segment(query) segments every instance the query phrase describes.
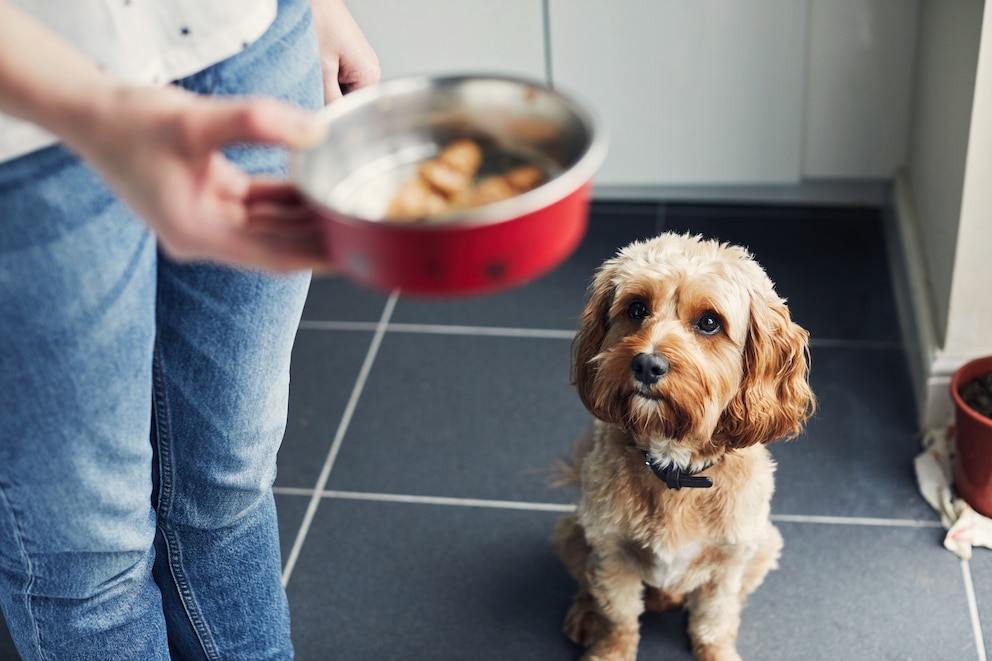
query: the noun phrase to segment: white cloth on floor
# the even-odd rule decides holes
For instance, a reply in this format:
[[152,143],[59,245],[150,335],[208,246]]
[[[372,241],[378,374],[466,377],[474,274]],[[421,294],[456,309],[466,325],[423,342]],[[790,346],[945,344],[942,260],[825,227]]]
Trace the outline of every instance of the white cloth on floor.
[[954,424],[941,428],[928,430],[923,439],[924,452],[916,457],[914,463],[918,486],[924,498],[941,516],[943,527],[948,530],[943,543],[946,548],[964,559],[970,559],[975,546],[992,547],[992,519],[979,514],[966,502],[957,496],[953,488]]

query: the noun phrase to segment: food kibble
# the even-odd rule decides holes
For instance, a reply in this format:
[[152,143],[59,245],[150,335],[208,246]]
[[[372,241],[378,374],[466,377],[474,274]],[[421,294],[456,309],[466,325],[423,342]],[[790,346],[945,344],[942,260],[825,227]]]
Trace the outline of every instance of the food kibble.
[[530,165],[524,165],[507,171],[505,174],[483,178],[470,193],[468,207],[476,207],[505,200],[533,189],[543,182],[544,174],[538,167]]
[[476,176],[482,162],[482,150],[473,140],[463,139],[450,143],[434,158],[420,164],[415,177],[401,186],[388,205],[384,218],[388,221],[399,222],[411,222],[424,219],[435,219],[461,210],[478,207],[511,198],[533,189],[542,184],[546,176],[541,169],[532,165],[519,166],[499,175],[484,177],[476,183]]
[[959,393],[963,401],[973,410],[987,418],[992,419],[992,371],[990,373],[977,377],[967,382],[960,387]]

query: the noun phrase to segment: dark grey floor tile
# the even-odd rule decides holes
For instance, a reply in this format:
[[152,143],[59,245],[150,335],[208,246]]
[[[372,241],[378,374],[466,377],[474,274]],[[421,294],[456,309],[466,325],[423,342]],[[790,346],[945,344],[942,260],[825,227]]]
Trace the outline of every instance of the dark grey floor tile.
[[569,382],[570,340],[551,339],[455,336],[389,333],[384,338],[331,474],[327,488],[336,489],[471,498],[567,502],[574,496],[569,490],[549,489],[545,483],[550,467],[569,455],[573,440],[585,430],[590,420]]
[[973,555],[969,563],[982,633],[988,658],[992,658],[992,550],[984,547],[976,547],[973,551]]
[[772,661],[812,661],[902,659],[934,661],[964,661],[977,659],[959,560],[941,546],[942,531],[933,529],[778,523],[786,543],[778,570],[770,573],[761,587],[752,595],[744,611],[738,646],[743,657]]
[[[557,514],[551,513],[335,500],[325,500],[320,506],[288,588],[294,626],[294,641],[300,661],[329,659],[395,661],[454,661],[458,660],[575,661],[582,651],[565,638],[560,627],[576,587],[550,548],[549,536]],[[654,628],[645,643],[653,658],[690,660],[680,615]]]
[[913,459],[921,450],[910,383],[903,353],[897,350],[814,348],[811,353],[811,385],[818,399],[818,409],[805,434],[791,441],[774,443],[770,448],[778,462],[777,487],[773,508],[778,514],[791,514],[936,520],[936,515],[919,494],[913,468]]
[[357,285],[340,276],[320,276],[313,279],[303,313],[303,319],[307,321],[361,321],[374,322],[379,320],[388,298],[388,294]]
[[899,342],[900,334],[886,252],[881,214],[873,209],[818,207],[812,208],[671,205],[665,208],[665,230],[692,232],[748,247],[775,283],[778,293],[788,299],[793,318],[809,330],[813,338],[869,340]]
[[507,292],[481,297],[434,301],[401,297],[392,320],[398,322],[573,330],[583,307],[585,294],[595,269],[619,248],[636,239],[653,235],[656,229],[656,216],[652,207],[649,214],[644,206],[611,205],[594,208],[590,215],[589,229],[582,243],[571,257],[550,273],[530,283]]
[[[547,513],[333,500],[322,502],[288,588],[294,620],[294,638],[300,660],[328,658],[351,659],[577,659],[581,650],[561,638],[560,625],[575,587],[548,547],[547,536],[556,515]],[[935,530],[779,523],[787,544],[780,565],[751,598],[743,614],[739,644],[743,657],[775,661],[852,659],[868,661],[879,658],[953,660],[976,658],[958,561],[941,547]],[[640,657],[690,660],[684,613],[643,617]]]
[[275,493],[275,498],[278,516],[278,520],[282,565],[284,569],[310,502],[310,496],[303,495]]
[[373,337],[373,332],[314,330],[301,329],[298,333],[291,368],[290,399],[286,433],[278,458],[277,486],[290,487],[313,488],[333,442],[334,437]]

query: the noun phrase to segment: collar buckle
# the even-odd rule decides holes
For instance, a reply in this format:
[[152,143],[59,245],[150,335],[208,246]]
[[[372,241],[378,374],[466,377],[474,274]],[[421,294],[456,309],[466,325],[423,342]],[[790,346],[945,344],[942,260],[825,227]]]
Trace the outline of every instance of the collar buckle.
[[690,471],[684,470],[674,465],[667,465],[660,468],[655,462],[655,457],[648,452],[641,450],[645,458],[645,465],[661,480],[666,484],[669,489],[679,490],[683,488],[710,488],[714,485],[712,478],[698,475],[698,473],[711,468],[712,464],[705,467],[699,471]]

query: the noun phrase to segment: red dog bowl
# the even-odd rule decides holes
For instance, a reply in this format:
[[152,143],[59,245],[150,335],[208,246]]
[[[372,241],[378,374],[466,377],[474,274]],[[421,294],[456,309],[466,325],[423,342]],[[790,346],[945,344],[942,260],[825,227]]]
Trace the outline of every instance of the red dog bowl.
[[[293,152],[292,179],[324,222],[328,254],[349,278],[381,290],[402,289],[404,293],[427,297],[480,295],[513,287],[547,273],[566,259],[581,241],[586,228],[592,178],[606,155],[606,137],[589,112],[569,97],[539,84],[510,77],[402,77],[354,92],[321,111],[327,131],[321,142]],[[539,167],[546,175],[545,184],[512,198],[477,208],[455,212],[443,218],[402,223],[383,219],[389,202],[400,187],[416,175],[418,165],[462,137],[475,141],[483,150],[480,175],[497,174],[523,162]]]

